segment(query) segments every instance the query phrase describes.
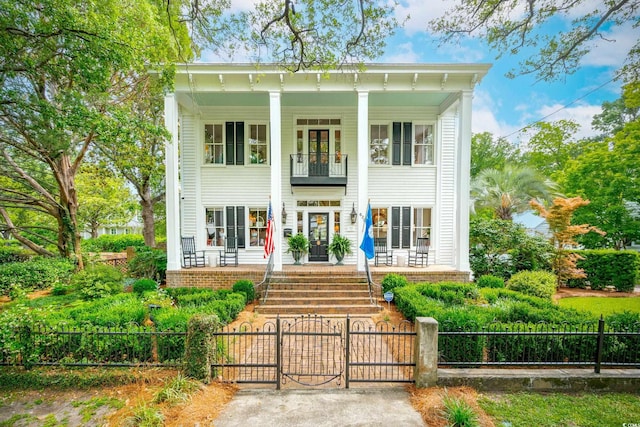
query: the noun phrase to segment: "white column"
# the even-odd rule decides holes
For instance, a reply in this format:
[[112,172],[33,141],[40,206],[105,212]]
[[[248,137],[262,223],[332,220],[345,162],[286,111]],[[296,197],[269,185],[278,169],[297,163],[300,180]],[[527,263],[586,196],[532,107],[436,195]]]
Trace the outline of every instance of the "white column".
[[165,167],[166,193],[165,197],[166,201],[167,253],[167,270],[179,270],[181,266],[180,257],[180,202],[179,181],[178,164],[179,160],[178,149],[178,105],[173,92],[165,96],[165,126],[172,137],[166,143]]
[[[369,196],[368,193],[368,175],[369,153],[368,128],[368,92],[364,91],[358,91],[357,129],[357,196],[356,211],[361,214],[366,215],[367,204]],[[356,242],[357,264],[358,271],[365,271],[364,262],[365,259],[363,251],[359,249],[362,238],[363,224],[363,219],[359,216],[356,226],[356,232],[357,238]]]
[[470,198],[470,170],[471,148],[472,100],[472,90],[466,90],[461,92],[461,101],[459,106],[458,123],[459,128],[458,137],[457,192],[457,238],[457,269],[460,271],[470,271],[469,256],[469,220]]
[[274,271],[282,271],[283,234],[281,213],[282,201],[282,146],[281,123],[281,96],[280,92],[269,92],[270,106],[270,133],[271,183],[271,199],[275,223],[274,242],[275,247],[274,256]]

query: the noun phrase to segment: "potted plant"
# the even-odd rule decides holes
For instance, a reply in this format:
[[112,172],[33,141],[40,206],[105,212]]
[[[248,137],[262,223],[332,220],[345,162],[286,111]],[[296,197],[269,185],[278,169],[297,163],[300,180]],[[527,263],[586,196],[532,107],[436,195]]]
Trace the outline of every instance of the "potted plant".
[[327,246],[327,251],[335,257],[337,261],[337,265],[342,265],[342,261],[344,256],[352,253],[351,248],[351,241],[347,238],[337,233],[336,232],[333,236],[331,243]]
[[288,248],[287,252],[292,254],[294,261],[294,265],[301,265],[300,261],[304,254],[308,253],[309,249],[309,241],[305,235],[301,233],[296,233],[298,234],[293,235],[288,238]]

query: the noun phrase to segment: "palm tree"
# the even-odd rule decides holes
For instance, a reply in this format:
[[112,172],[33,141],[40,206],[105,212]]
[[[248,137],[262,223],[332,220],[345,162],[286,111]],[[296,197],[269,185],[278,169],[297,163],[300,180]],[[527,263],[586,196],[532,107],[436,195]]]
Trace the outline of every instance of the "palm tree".
[[540,201],[549,201],[557,195],[557,184],[543,177],[533,169],[523,167],[506,165],[503,170],[487,169],[481,171],[471,183],[471,195],[476,209],[488,208],[493,210],[498,219],[512,220],[512,215],[529,209],[529,202],[533,199]]

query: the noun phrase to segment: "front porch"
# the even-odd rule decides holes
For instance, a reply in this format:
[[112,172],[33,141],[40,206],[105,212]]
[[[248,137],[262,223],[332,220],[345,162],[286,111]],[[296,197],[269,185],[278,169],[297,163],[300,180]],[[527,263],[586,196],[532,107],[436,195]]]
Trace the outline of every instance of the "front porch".
[[[236,281],[245,279],[250,280],[257,284],[263,281],[266,265],[240,265],[236,267],[209,267],[195,268],[167,271],[167,277],[166,281],[168,287],[198,287],[214,289],[230,289]],[[396,273],[405,276],[410,283],[451,281],[462,282],[468,282],[470,278],[470,273],[456,270],[449,266],[437,265],[430,265],[426,267],[370,266],[373,281],[379,284],[387,274]],[[326,277],[326,282],[331,282],[332,277],[339,277],[352,276],[356,278],[366,278],[366,272],[357,270],[356,265],[347,265],[339,266],[327,263],[309,263],[301,266],[289,265],[283,265],[282,271],[273,272],[272,279],[286,277],[290,275],[302,276],[307,275],[315,278],[319,276]]]

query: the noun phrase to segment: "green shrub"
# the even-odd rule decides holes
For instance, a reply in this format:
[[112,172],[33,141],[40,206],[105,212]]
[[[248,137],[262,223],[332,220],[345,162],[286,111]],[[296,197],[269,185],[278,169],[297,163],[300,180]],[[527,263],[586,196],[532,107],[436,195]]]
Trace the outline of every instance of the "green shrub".
[[179,307],[196,307],[201,306],[215,300],[220,299],[224,299],[224,295],[222,298],[217,292],[210,289],[198,289],[198,292],[179,294],[173,298]]
[[58,284],[63,284],[67,283],[76,267],[74,263],[68,259],[56,258],[37,257],[25,262],[17,262],[0,264],[0,295],[7,295],[12,285],[17,285],[27,291],[50,288]]
[[145,248],[144,239],[142,235],[131,234],[117,235],[110,235],[106,234],[94,239],[87,239],[82,242],[83,250],[90,252],[123,252],[129,247],[134,247],[136,250]]
[[395,288],[405,286],[409,283],[405,276],[400,275],[398,274],[392,273],[387,275],[383,279],[381,284],[383,293],[394,290]]
[[52,295],[57,296],[67,295],[71,290],[70,286],[65,284],[57,284],[59,285],[55,285],[52,289]]
[[162,283],[166,278],[167,260],[167,256],[165,252],[160,250],[146,248],[141,250],[137,251],[135,257],[129,262],[128,267],[129,274],[133,277],[138,278],[150,278],[155,280],[159,283]]
[[79,272],[74,275],[71,281],[72,287],[79,292],[83,299],[87,300],[100,298],[118,293],[123,291],[123,281],[124,277],[121,271],[114,267],[103,265],[88,266],[85,270]]
[[505,283],[503,278],[491,275],[484,275],[476,280],[478,288],[505,288]]
[[507,288],[513,290],[526,294],[550,300],[555,292],[557,279],[554,273],[543,271],[522,271],[512,276],[507,283]]
[[571,251],[583,257],[577,263],[577,267],[584,270],[587,277],[583,279],[571,279],[568,283],[568,287],[576,287],[585,288],[588,284],[593,289],[603,289],[607,286],[614,286],[618,291],[625,292],[629,292],[633,290],[635,284],[640,277],[640,253],[633,251],[620,251],[608,250],[593,250]]
[[118,294],[87,302],[79,306],[76,306],[68,310],[68,316],[78,324],[107,327],[125,327],[133,324],[138,325],[142,325],[147,315],[147,306],[142,303],[134,294]]
[[24,262],[29,260],[34,254],[31,252],[26,250],[19,246],[13,245],[0,245],[0,264],[4,264],[14,262]]
[[133,283],[132,288],[133,292],[140,295],[147,291],[153,291],[158,289],[158,285],[154,280],[150,279],[138,279]]
[[246,298],[246,302],[249,303],[255,300],[255,292],[254,283],[249,280],[240,280],[233,284],[232,291],[234,292],[243,293]]

